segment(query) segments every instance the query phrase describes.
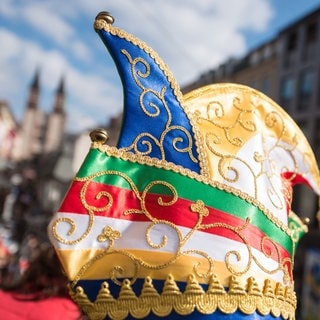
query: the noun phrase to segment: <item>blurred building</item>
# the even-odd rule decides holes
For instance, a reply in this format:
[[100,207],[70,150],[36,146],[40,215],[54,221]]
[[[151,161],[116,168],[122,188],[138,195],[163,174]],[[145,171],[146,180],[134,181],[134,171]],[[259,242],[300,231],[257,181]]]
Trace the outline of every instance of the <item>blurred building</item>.
[[36,72],[30,86],[25,108],[21,123],[18,123],[11,112],[8,103],[4,101],[0,101],[0,138],[2,142],[0,148],[0,162],[4,165],[10,162],[14,163],[31,161],[40,154],[48,154],[59,150],[62,146],[65,130],[66,114],[64,109],[65,95],[64,80],[61,79],[55,94],[52,110],[47,114],[43,111],[39,105],[40,88],[39,77],[39,72]]
[[65,127],[66,118],[66,114],[64,109],[65,97],[64,79],[61,79],[55,94],[53,106],[51,111],[49,114],[45,114],[39,105],[40,85],[39,72],[37,71],[31,84],[29,89],[29,93],[23,117],[15,144],[13,160],[16,161],[26,161],[31,160],[36,156],[40,154],[47,154],[58,150],[62,145]]
[[10,110],[9,106],[6,101],[0,101],[0,139],[1,143],[0,152],[0,168],[2,168],[6,163],[8,161],[12,158],[13,154],[12,155],[14,143],[16,136],[18,127],[13,115]]
[[[316,154],[316,158],[320,161],[320,58],[320,7],[318,9],[303,17],[280,31],[274,38],[248,53],[240,59],[230,59],[216,68],[203,74],[195,81],[181,89],[186,92],[208,84],[224,82],[232,82],[250,86],[264,93],[275,101],[287,111],[298,124],[308,139]],[[317,199],[305,188],[301,187],[296,190],[297,195],[293,206],[296,212],[307,216],[316,211]],[[308,216],[316,224],[316,219],[312,216]]]
[[[61,80],[54,95],[52,108],[49,113],[45,113],[39,104],[41,90],[39,72],[36,71],[30,86],[21,123],[16,121],[10,110],[10,106],[4,101],[0,101],[0,138],[2,142],[0,148],[0,221],[14,225],[17,234],[22,237],[26,230],[30,227],[41,229],[46,222],[46,212],[50,214],[62,197],[72,177],[71,163],[70,159],[73,148],[64,148],[70,140],[65,137],[65,130],[66,114],[64,109],[65,97],[65,87],[63,77]],[[15,183],[16,177],[20,182]],[[69,154],[63,150],[68,149]]]

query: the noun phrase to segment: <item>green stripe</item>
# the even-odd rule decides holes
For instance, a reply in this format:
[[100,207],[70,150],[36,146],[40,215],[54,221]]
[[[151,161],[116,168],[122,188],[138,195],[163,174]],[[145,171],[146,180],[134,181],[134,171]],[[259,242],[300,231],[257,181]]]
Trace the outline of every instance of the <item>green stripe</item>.
[[[83,165],[76,176],[79,178],[85,178],[98,172],[109,170],[119,171],[128,175],[140,192],[151,182],[156,180],[165,181],[173,185],[177,192],[179,197],[192,201],[201,200],[208,206],[230,214],[244,220],[249,217],[251,224],[258,228],[271,239],[279,243],[292,255],[293,246],[292,241],[289,235],[269,220],[267,216],[257,207],[243,199],[233,194],[187,177],[179,173],[164,169],[132,162],[115,157],[111,157],[102,152],[97,149],[91,149]],[[116,186],[122,188],[131,189],[126,180],[116,175],[103,175],[94,179],[94,181]],[[162,190],[153,188],[151,192],[162,194],[171,194],[168,188],[163,187]]]

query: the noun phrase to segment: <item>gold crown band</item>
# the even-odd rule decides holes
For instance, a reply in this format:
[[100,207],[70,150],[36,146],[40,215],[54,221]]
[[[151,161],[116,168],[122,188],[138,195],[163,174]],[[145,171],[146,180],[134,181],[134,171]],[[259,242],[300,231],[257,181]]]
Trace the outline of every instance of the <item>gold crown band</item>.
[[271,314],[276,317],[280,316],[284,319],[295,320],[296,298],[295,293],[291,287],[284,287],[278,282],[274,288],[269,279],[265,280],[263,290],[259,289],[256,280],[252,277],[249,278],[246,285],[242,285],[235,276],[230,276],[230,284],[227,292],[215,275],[211,277],[207,291],[202,288],[196,280],[194,275],[190,275],[187,282],[185,291],[182,293],[174,280],[171,274],[166,279],[161,295],[153,286],[151,277],[146,277],[139,297],[132,290],[129,279],[123,281],[119,295],[117,299],[112,296],[109,290],[109,286],[107,282],[103,282],[95,302],[91,302],[84,291],[82,287],[78,286],[75,291],[71,291],[71,295],[74,300],[91,319],[98,320],[108,317],[115,320],[121,320],[126,318],[130,314],[137,319],[145,317],[151,312],[160,317],[167,317],[173,310],[180,315],[190,315],[195,309],[202,314],[211,314],[218,310],[226,314],[230,314],[234,313],[238,310],[246,314],[250,314],[257,312],[263,315]]

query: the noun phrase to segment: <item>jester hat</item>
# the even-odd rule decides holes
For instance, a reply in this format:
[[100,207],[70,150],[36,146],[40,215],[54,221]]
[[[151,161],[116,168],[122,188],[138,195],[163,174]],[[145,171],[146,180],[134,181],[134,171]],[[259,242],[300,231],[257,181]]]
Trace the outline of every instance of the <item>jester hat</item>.
[[154,319],[166,317],[174,319],[185,317],[193,319],[294,319],[296,306],[293,277],[293,260],[298,241],[307,230],[306,224],[291,211],[292,187],[295,183],[304,183],[320,194],[319,171],[312,151],[302,132],[284,110],[262,93],[245,86],[233,84],[214,84],[197,89],[183,96],[175,79],[165,64],[154,51],[143,42],[113,25],[114,20],[108,12],[101,12],[96,18],[94,27],[115,61],[123,85],[124,95],[123,123],[117,147],[107,146],[107,135],[102,129],[91,132],[92,145],[84,162],[72,183],[58,211],[53,217],[48,228],[51,241],[55,247],[64,270],[70,281],[70,292],[72,297],[90,319]]

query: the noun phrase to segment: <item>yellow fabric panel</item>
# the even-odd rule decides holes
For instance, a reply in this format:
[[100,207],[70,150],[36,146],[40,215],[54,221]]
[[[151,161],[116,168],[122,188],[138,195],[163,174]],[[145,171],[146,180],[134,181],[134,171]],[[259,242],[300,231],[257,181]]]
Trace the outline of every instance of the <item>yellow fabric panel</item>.
[[[196,271],[199,276],[201,274],[206,275],[209,270],[209,265],[206,259],[194,256],[180,256],[175,264],[168,265],[168,261],[174,257],[169,253],[150,253],[150,251],[132,250],[126,250],[126,255],[118,253],[114,253],[110,255],[104,253],[104,251],[99,249],[89,249],[85,250],[58,250],[58,255],[61,261],[65,271],[70,281],[78,281],[81,273],[81,280],[110,279],[114,271],[111,267],[116,266],[121,267],[124,273],[118,273],[118,278],[133,278],[136,276],[139,278],[151,277],[152,279],[165,280],[170,273],[176,281],[186,281],[191,273]],[[213,265],[212,273],[219,275],[219,280],[223,286],[228,287],[231,274],[224,261],[213,261]],[[263,286],[265,278],[263,275],[257,272],[250,271],[245,273],[245,281],[250,277],[254,277],[259,285]],[[134,262],[133,257],[138,257],[151,267],[141,267],[138,271],[134,266]],[[208,277],[198,277],[199,283],[208,283]],[[64,261],[73,261],[72,265]],[[112,260],[112,265],[109,264]]]
[[[218,167],[222,165],[227,167],[244,145],[257,134],[261,133],[265,136],[272,137],[282,142],[289,144],[292,149],[296,148],[303,155],[304,159],[308,164],[320,191],[320,178],[316,160],[308,142],[301,130],[287,113],[273,101],[262,93],[248,87],[241,85],[227,83],[225,84],[216,84],[206,86],[188,93],[184,97],[184,108],[191,118],[197,137],[202,164],[203,174],[207,175],[214,180],[221,180]],[[246,160],[248,166],[251,166],[250,161],[256,161],[249,154]]]

